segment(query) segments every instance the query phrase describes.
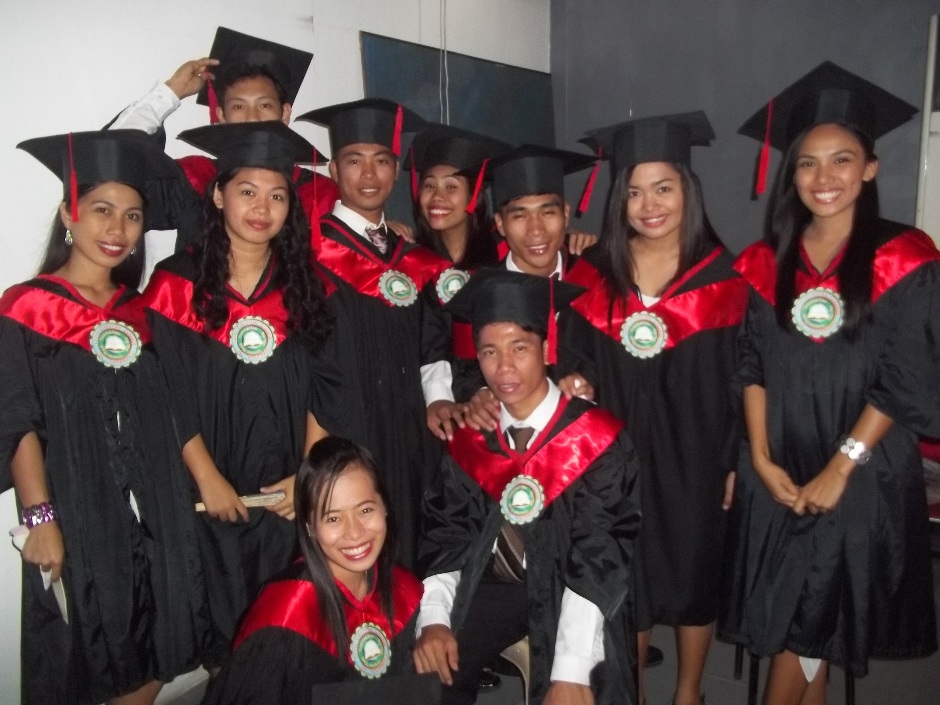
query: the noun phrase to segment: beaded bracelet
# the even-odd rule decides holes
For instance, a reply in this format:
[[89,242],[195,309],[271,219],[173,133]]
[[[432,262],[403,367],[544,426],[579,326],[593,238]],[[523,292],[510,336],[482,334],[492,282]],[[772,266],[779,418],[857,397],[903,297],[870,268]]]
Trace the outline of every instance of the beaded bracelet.
[[23,509],[21,514],[22,520],[27,528],[32,528],[40,524],[57,520],[57,514],[51,503],[47,502],[43,502]]

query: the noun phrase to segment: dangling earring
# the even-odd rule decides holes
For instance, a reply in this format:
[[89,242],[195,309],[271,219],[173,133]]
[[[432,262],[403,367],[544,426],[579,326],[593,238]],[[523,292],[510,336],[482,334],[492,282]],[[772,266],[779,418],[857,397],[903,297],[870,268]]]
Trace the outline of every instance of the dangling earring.
[[135,255],[137,251],[136,247],[137,246],[133,247],[130,253],[131,256]]
[[72,246],[73,244],[73,237],[69,229],[67,229],[65,233],[65,239],[64,237],[65,242],[68,246]]

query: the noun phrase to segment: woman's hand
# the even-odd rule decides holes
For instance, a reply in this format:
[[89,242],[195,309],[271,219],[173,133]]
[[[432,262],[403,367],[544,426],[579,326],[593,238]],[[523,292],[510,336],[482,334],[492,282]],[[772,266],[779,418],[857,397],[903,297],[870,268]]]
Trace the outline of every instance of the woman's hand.
[[413,244],[416,240],[412,228],[402,222],[391,220],[386,220],[386,224],[387,228],[406,241]]
[[581,375],[577,373],[572,373],[560,380],[557,386],[566,399],[570,400],[573,397],[578,397],[593,402],[595,393],[592,385]]
[[769,460],[765,459],[754,463],[755,470],[775,501],[788,507],[793,507],[799,493],[799,489],[794,483],[786,471]]
[[576,231],[569,231],[567,235],[567,245],[569,253],[576,256],[582,255],[585,250],[597,243],[599,237],[593,234]]
[[248,510],[239,498],[238,494],[227,480],[219,472],[208,474],[197,483],[201,499],[206,508],[206,513],[213,518],[221,521],[236,522],[240,516],[243,521],[248,521]]
[[499,402],[491,390],[487,387],[482,387],[465,406],[464,419],[465,424],[475,430],[484,430],[495,431],[498,427],[500,415],[500,409]]
[[281,517],[288,520],[293,521],[295,517],[294,495],[294,491],[296,475],[292,475],[272,485],[260,488],[261,493],[268,494],[282,491],[285,495],[284,499],[276,504],[264,507],[266,510],[276,513]]
[[808,512],[814,515],[822,514],[833,510],[837,505],[847,486],[848,476],[839,470],[830,463],[812,480],[799,490],[796,500],[792,506],[793,511],[801,516]]
[[29,529],[29,533],[22,550],[22,559],[28,563],[38,565],[42,571],[51,571],[51,581],[59,580],[64,559],[64,543],[58,521],[49,521],[37,525]]

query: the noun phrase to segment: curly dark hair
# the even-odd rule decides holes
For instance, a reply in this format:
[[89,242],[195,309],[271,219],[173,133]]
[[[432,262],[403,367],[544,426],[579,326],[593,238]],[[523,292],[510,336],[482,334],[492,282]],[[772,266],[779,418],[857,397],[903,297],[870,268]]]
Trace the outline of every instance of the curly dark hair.
[[[270,242],[273,265],[272,282],[282,293],[284,304],[288,314],[288,329],[299,335],[311,351],[316,353],[333,331],[334,320],[327,309],[324,286],[314,270],[310,239],[310,226],[291,179],[285,177],[288,183],[289,199],[289,211],[283,228]],[[222,189],[238,173],[237,169],[219,175],[207,189],[201,221],[203,238],[192,247],[197,270],[192,304],[195,314],[206,323],[208,330],[215,330],[222,326],[227,318],[225,287],[231,273],[229,265],[230,242],[226,229],[222,210],[214,204],[213,195],[215,188]]]

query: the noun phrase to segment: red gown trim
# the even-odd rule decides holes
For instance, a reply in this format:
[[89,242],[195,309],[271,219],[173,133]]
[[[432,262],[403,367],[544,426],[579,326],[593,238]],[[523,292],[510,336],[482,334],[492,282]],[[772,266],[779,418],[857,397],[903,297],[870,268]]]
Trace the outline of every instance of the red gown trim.
[[25,283],[10,287],[0,299],[0,314],[5,316],[38,333],[53,339],[74,344],[91,352],[90,333],[98,323],[113,319],[131,326],[139,334],[142,344],[146,344],[152,339],[140,296],[122,304],[118,303],[127,290],[121,285],[106,306],[100,307],[86,300],[70,282],[53,275],[39,275],[37,279],[53,282],[67,290],[77,300],[73,300],[56,293]]
[[[247,612],[232,647],[236,649],[253,633],[265,627],[280,627],[296,632],[336,658],[337,648],[328,625],[321,618],[315,586],[307,580],[294,579],[274,582],[267,585]],[[394,624],[390,630],[388,620],[381,608],[381,602],[374,585],[372,591],[361,601],[356,600],[340,582],[336,583],[344,597],[344,611],[350,636],[362,623],[372,622],[380,626],[391,641],[406,625],[418,608],[423,591],[423,584],[406,570],[396,566],[393,575],[393,610]]]
[[422,247],[406,247],[405,241],[400,238],[388,262],[382,260],[369,250],[362,239],[354,233],[341,221],[333,216],[321,220],[323,235],[321,249],[318,255],[318,261],[321,266],[350,285],[361,294],[378,299],[390,307],[394,305],[385,298],[379,287],[379,280],[384,273],[392,269],[407,275],[415,284],[419,292],[452,265],[449,261]]
[[[570,306],[596,328],[616,341],[621,342],[621,326],[627,318],[637,312],[648,311],[659,316],[665,323],[668,333],[664,349],[671,349],[684,340],[700,332],[737,325],[743,320],[747,298],[747,282],[741,278],[733,278],[711,283],[677,295],[673,293],[689,281],[700,271],[710,264],[724,251],[719,247],[690,269],[667,289],[659,301],[647,308],[635,292],[630,292],[624,301],[618,301],[611,312],[609,293],[597,270],[580,260],[576,265],[578,284],[589,287],[589,291],[577,298]],[[595,278],[590,282],[591,271]],[[612,316],[608,322],[608,311]]]
[[[252,316],[263,318],[274,328],[277,344],[281,344],[289,337],[287,313],[280,290],[269,291],[256,300],[248,301],[232,288],[228,286],[226,298],[228,317],[221,327],[209,332],[205,331],[205,322],[198,318],[192,308],[194,283],[187,278],[159,268],[154,272],[142,297],[145,306],[169,319],[198,333],[204,334],[228,347],[230,343],[229,336],[232,325],[243,317]],[[269,267],[266,279],[259,284],[257,290],[264,292],[269,286],[274,267]]]
[[[454,461],[496,501],[500,502],[503,491],[509,482],[521,473],[539,480],[544,492],[544,505],[547,506],[581,476],[596,459],[611,446],[625,424],[601,408],[591,408],[559,433],[546,442],[533,444],[522,456],[509,448],[502,433],[497,434],[504,456],[490,451],[482,433],[468,428],[456,429],[448,448]],[[543,431],[548,433],[557,422],[567,405],[567,401],[563,396],[554,415]]]
[[216,164],[214,160],[208,157],[201,155],[191,155],[176,159],[177,163],[182,169],[187,179],[192,187],[200,197],[204,197],[210,183],[216,178],[217,172]]

